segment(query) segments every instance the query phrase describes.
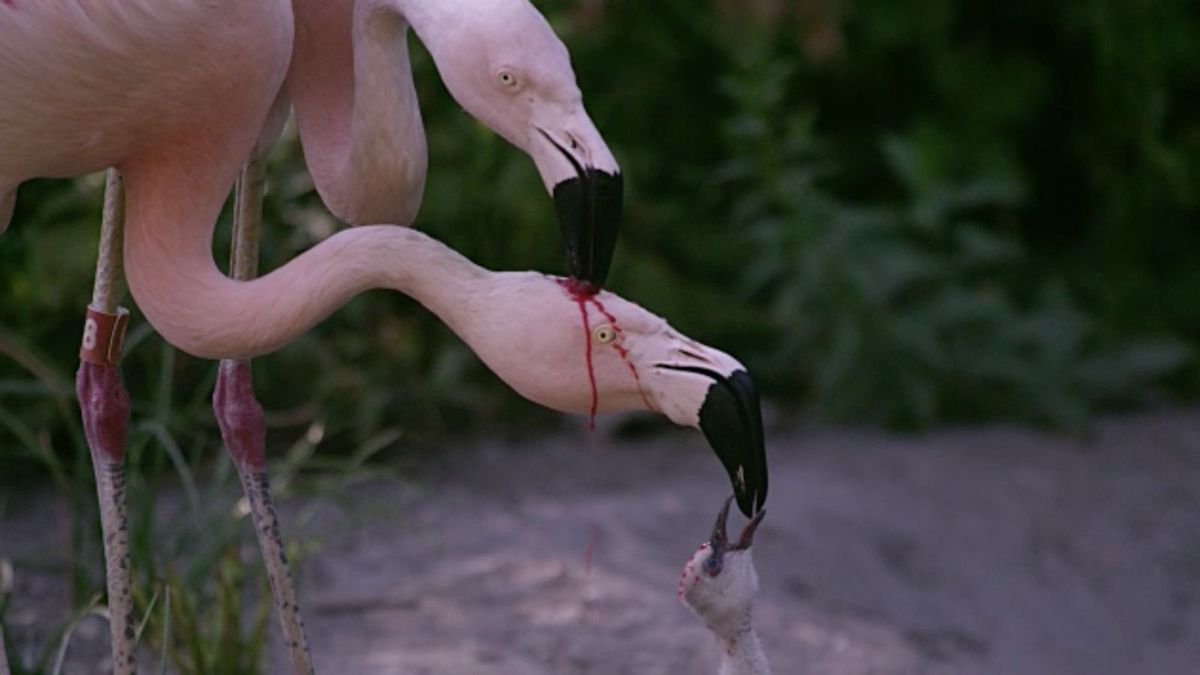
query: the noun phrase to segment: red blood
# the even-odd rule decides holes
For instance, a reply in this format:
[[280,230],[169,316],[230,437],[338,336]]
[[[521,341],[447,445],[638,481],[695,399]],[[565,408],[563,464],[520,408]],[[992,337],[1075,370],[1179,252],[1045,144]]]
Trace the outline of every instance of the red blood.
[[[628,350],[619,343],[613,343],[616,350],[629,369],[634,379],[644,403],[646,404],[647,408],[652,408],[649,401],[641,387],[639,375],[635,367],[628,357]],[[592,297],[590,300],[612,325],[619,336],[623,333],[614,316],[608,312],[598,298]]]
[[[573,277],[558,280],[559,285],[563,287],[579,307],[582,319],[585,339],[585,357],[592,398],[588,429],[594,431],[598,404],[598,391],[593,367],[590,325],[586,305],[590,301],[610,323],[617,334],[621,335],[622,331],[614,316],[609,313],[597,296],[600,289],[591,283]],[[643,401],[648,409],[652,407],[641,386],[638,372],[628,357],[628,350],[619,343],[614,343],[614,347],[631,372]]]
[[594,297],[601,289],[590,282],[573,277],[562,279],[558,282],[571,293],[576,299]]
[[588,298],[596,292],[591,284],[572,278],[559,280],[559,284],[564,287],[579,307],[582,319],[585,344],[586,367],[591,389],[591,405],[588,429],[594,432],[598,403],[598,391],[593,366],[590,328],[586,305]]

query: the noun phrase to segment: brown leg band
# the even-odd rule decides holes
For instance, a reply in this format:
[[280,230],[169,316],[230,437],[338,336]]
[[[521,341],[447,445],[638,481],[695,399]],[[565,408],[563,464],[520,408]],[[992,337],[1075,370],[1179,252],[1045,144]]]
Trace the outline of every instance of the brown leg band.
[[89,305],[87,309],[83,335],[79,355],[82,361],[102,365],[117,365],[120,359],[130,312],[124,308],[117,308],[116,314],[103,312]]

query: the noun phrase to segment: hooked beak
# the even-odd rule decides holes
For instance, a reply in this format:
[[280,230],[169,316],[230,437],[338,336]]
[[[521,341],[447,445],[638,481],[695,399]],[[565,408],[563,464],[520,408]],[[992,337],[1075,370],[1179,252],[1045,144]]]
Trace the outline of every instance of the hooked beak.
[[727,498],[716,520],[709,544],[714,556],[721,556],[730,551],[742,551],[749,550],[753,543],[753,538],[765,515],[765,510],[759,510],[756,515],[749,520],[743,528],[736,543],[731,544],[727,533],[727,521],[731,503],[735,497]]
[[689,365],[658,364],[664,368],[702,375],[712,380],[698,415],[700,428],[715,453],[728,473],[739,508],[745,516],[752,517],[761,512],[767,495],[768,475],[760,400],[755,385],[745,370],[737,369],[727,376],[706,367]]
[[[574,135],[568,135],[569,140],[563,142],[540,127],[536,129],[559,157],[553,162],[537,162],[552,193],[563,242],[569,275],[598,289],[603,286],[610,268],[619,228],[623,198],[623,179],[612,156],[596,132],[591,142],[599,147],[586,151]],[[570,169],[563,174],[561,160],[565,160]]]

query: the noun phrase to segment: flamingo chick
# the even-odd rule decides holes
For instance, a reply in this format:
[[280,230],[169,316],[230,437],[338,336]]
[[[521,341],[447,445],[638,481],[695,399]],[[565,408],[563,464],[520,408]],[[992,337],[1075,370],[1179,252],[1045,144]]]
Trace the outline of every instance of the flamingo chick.
[[752,622],[752,601],[760,586],[750,550],[755,532],[766,512],[760,510],[744,527],[736,543],[731,544],[726,532],[726,523],[732,498],[730,498],[719,513],[710,540],[702,544],[685,564],[679,583],[679,598],[705,621],[717,640],[721,656],[720,675],[769,675],[770,668]]

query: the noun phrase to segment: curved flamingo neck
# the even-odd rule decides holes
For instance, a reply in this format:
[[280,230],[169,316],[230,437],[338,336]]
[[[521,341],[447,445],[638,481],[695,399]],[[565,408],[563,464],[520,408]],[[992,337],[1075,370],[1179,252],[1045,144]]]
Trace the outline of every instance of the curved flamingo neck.
[[209,358],[246,358],[273,351],[300,335],[362,291],[387,287],[415,298],[471,343],[477,298],[493,290],[495,273],[485,270],[438,241],[406,227],[381,225],[352,228],[339,232],[275,270],[252,281],[236,281],[225,276],[214,263],[211,250],[212,229],[228,185],[203,179],[180,166],[136,166],[127,169],[126,272],[131,293],[150,322],[170,343],[194,355]]
[[719,675],[770,675],[771,671],[757,634],[751,623],[748,611],[743,622],[736,630],[717,635],[721,659]]
[[407,46],[408,20],[404,0],[294,0],[296,31],[293,56],[286,85],[291,96],[309,170],[322,199],[339,218],[354,224],[377,222],[411,223],[419,207],[427,165],[426,144]]

